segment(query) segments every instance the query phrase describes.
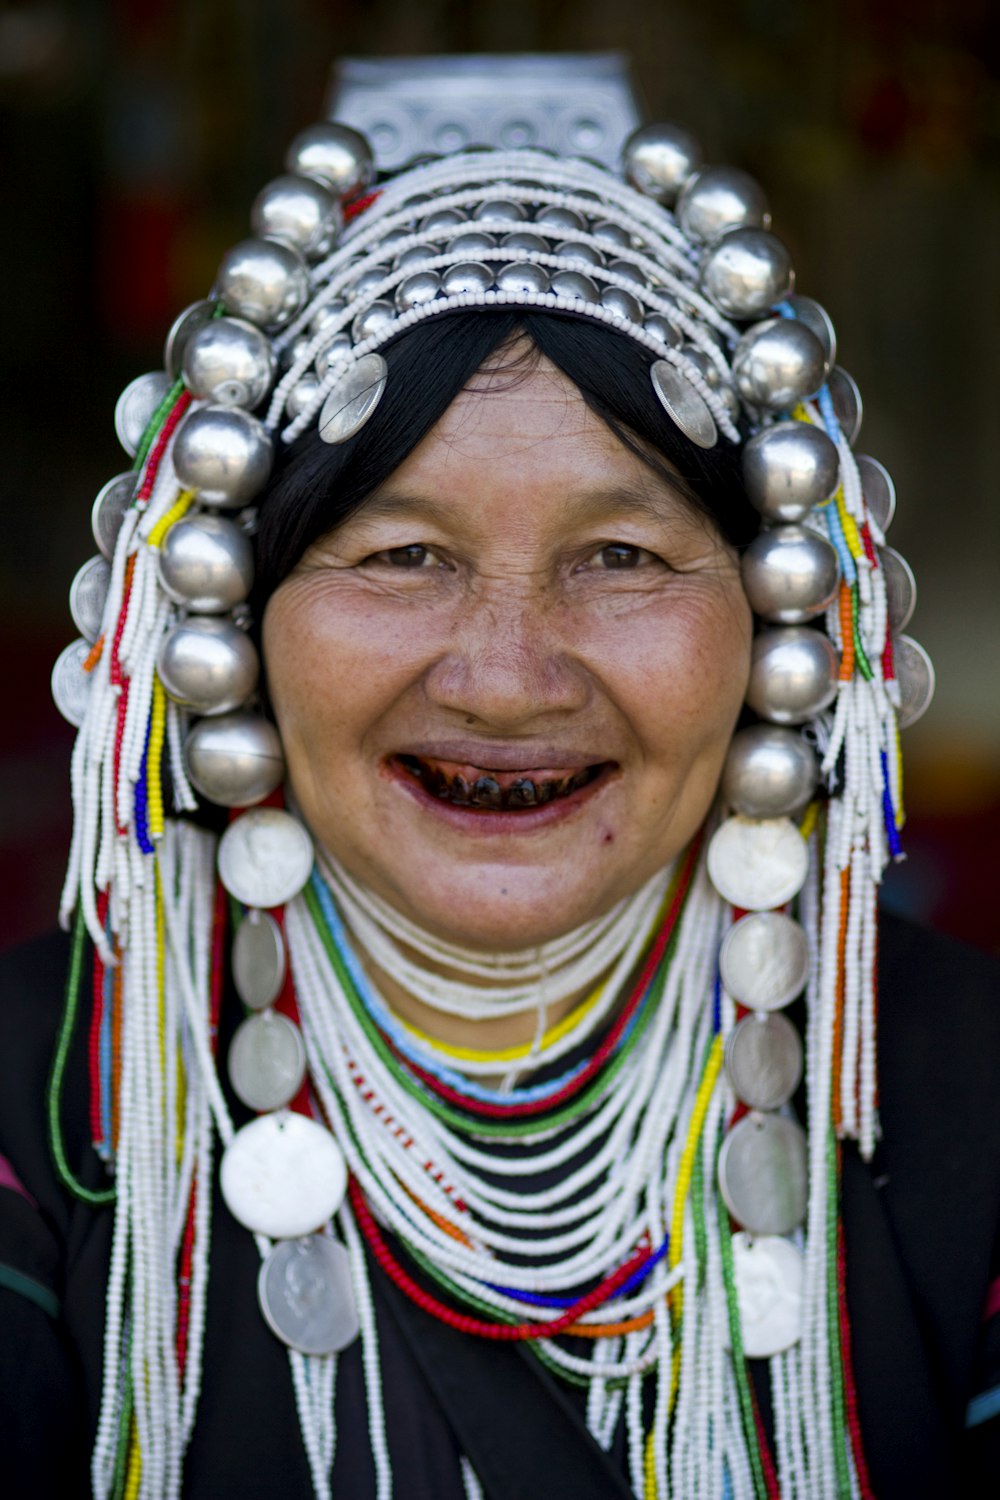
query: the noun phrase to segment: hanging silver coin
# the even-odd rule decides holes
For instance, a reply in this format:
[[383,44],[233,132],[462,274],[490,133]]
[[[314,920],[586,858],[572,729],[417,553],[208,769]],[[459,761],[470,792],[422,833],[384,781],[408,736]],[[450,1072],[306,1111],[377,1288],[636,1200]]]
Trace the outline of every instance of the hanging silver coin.
[[51,677],[51,690],[53,699],[60,714],[73,726],[79,728],[83,723],[92,685],[91,675],[84,671],[83,664],[91,650],[91,644],[85,640],[79,639],[74,641],[61,652],[53,667]]
[[135,456],[150,420],[169,390],[172,383],[165,371],[143,374],[133,380],[120,395],[116,404],[114,418],[115,430],[122,447],[131,458]]
[[808,848],[796,825],[787,818],[756,820],[737,815],[725,820],[712,837],[707,854],[708,873],[718,892],[735,907],[753,911],[765,910],[783,905],[802,889],[808,869]]
[[865,502],[873,518],[884,534],[888,529],[895,514],[896,495],[894,482],[885,467],[877,460],[868,455],[858,455],[856,459]]
[[220,840],[218,851],[218,866],[220,878],[227,891],[245,905],[265,909],[285,904],[301,891],[309,877],[313,862],[312,840],[301,823],[285,811],[274,808],[256,808],[248,811],[231,823]]
[[224,1201],[235,1218],[249,1230],[277,1239],[289,1239],[310,1233],[329,1220],[343,1202],[347,1181],[347,1169],[341,1150],[328,1130],[304,1115],[284,1111],[259,1117],[237,1131],[221,1158],[220,1185]]
[[837,349],[836,333],[831,318],[824,308],[812,298],[793,292],[784,299],[791,307],[797,320],[803,323],[819,341],[824,352],[825,369],[824,374],[828,373],[831,366],[835,364]]
[[102,487],[94,501],[91,514],[92,531],[96,545],[104,558],[111,560],[120,530],[127,512],[133,503],[137,489],[138,475],[133,471],[127,471],[110,480]]
[[933,664],[927,652],[916,640],[906,635],[900,635],[893,640],[893,655],[895,672],[901,698],[898,720],[899,728],[905,728],[917,721],[927,709],[933,697],[935,688],[935,674]]
[[164,349],[164,367],[172,382],[180,376],[185,352],[191,337],[212,320],[220,306],[216,300],[204,299],[191,304],[180,313],[169,330]]
[[378,404],[385,388],[387,373],[387,364],[380,354],[373,352],[365,355],[345,371],[326,397],[319,418],[319,433],[323,441],[332,444],[342,443],[358,432],[371,416]]
[[652,364],[650,373],[654,392],[667,413],[684,434],[699,447],[710,448],[715,445],[718,435],[715,420],[711,411],[701,395],[682,373],[666,360],[657,360]]
[[233,978],[238,995],[245,1005],[254,1010],[263,1010],[277,999],[283,988],[286,970],[286,950],[280,926],[270,914],[252,909],[240,924],[233,942],[232,955]]
[[111,579],[111,568],[109,563],[102,555],[91,559],[78,570],[71,584],[69,594],[69,607],[74,624],[84,638],[92,643],[96,641],[100,633]]
[[792,1347],[801,1338],[803,1262],[802,1254],[790,1240],[775,1236],[753,1237],[741,1231],[732,1236],[733,1269],[744,1354],[750,1358],[768,1358]]
[[799,923],[782,912],[762,911],[749,914],[733,925],[727,933],[720,950],[719,965],[723,985],[734,1000],[755,1010],[772,1011],[782,1008],[802,992],[808,978],[810,957],[807,937]]
[[265,1321],[278,1338],[291,1347],[311,1356],[329,1355],[347,1348],[358,1336],[360,1328],[347,1251],[341,1243],[320,1233],[282,1242],[275,1246],[261,1265],[258,1280],[258,1298]]
[[270,1009],[243,1020],[233,1037],[228,1054],[229,1077],[234,1091],[244,1104],[256,1111],[270,1111],[287,1105],[299,1091],[306,1074],[306,1053],[301,1033],[290,1019]]
[[794,1121],[780,1115],[751,1113],[740,1120],[726,1135],[719,1155],[718,1168],[719,1187],[727,1208],[741,1226],[753,1235],[785,1235],[804,1222],[808,1200],[808,1157],[805,1131]]
[[853,446],[860,432],[863,415],[863,405],[859,389],[852,376],[839,366],[834,366],[829,373],[827,382],[835,413],[841,429],[849,444]]
[[886,591],[887,614],[890,630],[894,633],[904,630],[912,616],[916,604],[917,588],[913,572],[906,560],[897,550],[891,547],[880,548],[878,554],[883,573]]
[[735,1027],[726,1042],[724,1061],[727,1077],[737,1097],[751,1109],[777,1110],[792,1098],[801,1081],[803,1060],[802,1044],[797,1030],[783,1014],[776,1012],[771,1014],[761,1013],[745,1016]]

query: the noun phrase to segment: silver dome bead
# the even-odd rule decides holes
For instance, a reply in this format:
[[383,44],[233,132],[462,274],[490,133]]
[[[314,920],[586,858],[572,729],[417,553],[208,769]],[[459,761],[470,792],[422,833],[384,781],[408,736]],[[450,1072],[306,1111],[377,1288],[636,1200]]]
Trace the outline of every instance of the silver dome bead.
[[443,246],[425,244],[411,247],[397,255],[393,262],[393,270],[405,270],[422,264],[443,251]]
[[583,242],[568,240],[556,245],[554,252],[586,268],[603,267],[605,263],[603,255],[597,248]]
[[757,635],[753,641],[751,665],[746,701],[760,717],[774,723],[789,725],[804,723],[830,705],[836,695],[839,664],[836,650],[827,636],[818,630],[804,626],[787,626],[768,629]]
[[441,277],[436,271],[419,271],[400,282],[395,291],[395,306],[400,313],[404,313],[417,306],[434,300],[441,288]]
[[634,296],[623,288],[615,286],[606,286],[601,291],[600,300],[601,305],[619,316],[632,322],[643,323],[643,307]]
[[535,224],[546,229],[550,234],[555,233],[563,234],[583,231],[585,225],[583,216],[574,210],[556,205],[547,205],[539,210],[534,217]]
[[484,220],[523,220],[527,217],[525,209],[521,204],[511,200],[497,198],[485,201],[477,206],[474,212],[474,217],[477,221]]
[[549,276],[541,266],[528,262],[509,262],[497,266],[495,277],[495,284],[498,291],[511,295],[520,296],[545,293],[549,288]]
[[259,661],[255,647],[246,634],[224,616],[195,615],[174,626],[165,637],[158,654],[157,671],[167,693],[171,698],[201,714],[212,715],[226,713],[240,706],[255,690],[259,674]]
[[789,293],[794,279],[790,254],[782,242],[768,231],[756,228],[739,228],[725,234],[709,251],[701,267],[700,283],[707,297],[728,317],[743,319],[759,317]]
[[775,725],[757,724],[738,731],[731,742],[722,773],[721,790],[724,800],[737,813],[755,819],[777,818],[794,814],[806,805],[814,793],[818,781],[819,767],[814,753],[797,731]]
[[744,226],[765,227],[769,219],[766,196],[756,180],[740,169],[727,166],[704,167],[687,181],[677,201],[676,213],[681,229],[692,239],[710,242],[730,230]]
[[460,233],[447,242],[447,252],[458,259],[473,260],[487,256],[496,246],[496,237],[486,231],[469,229]]
[[732,363],[734,381],[743,399],[750,404],[772,410],[786,409],[815,393],[823,380],[824,361],[822,348],[815,336],[802,324],[790,319],[774,318],[755,325],[744,334],[735,348]]
[[768,522],[796,522],[802,520],[814,506],[828,499],[836,490],[839,479],[839,460],[836,447],[823,429],[808,422],[785,421],[764,429],[746,443],[743,453],[743,476],[748,498]]
[[644,329],[668,347],[679,348],[684,340],[680,331],[670,321],[665,315],[655,312],[647,315],[644,321]]
[[602,243],[616,249],[625,248],[631,248],[631,238],[629,233],[619,224],[611,220],[603,219],[594,223],[590,230],[591,234]]
[[363,135],[348,126],[331,122],[321,122],[305,129],[294,138],[286,155],[285,164],[288,171],[316,178],[330,188],[338,198],[350,198],[372,183],[375,170],[371,148]]
[[161,585],[170,598],[196,613],[225,613],[246,599],[252,586],[254,573],[253,550],[251,540],[238,525],[213,512],[184,516],[169,529],[159,552],[158,573]]
[[342,226],[343,215],[336,197],[322,184],[312,177],[289,174],[274,179],[258,193],[251,210],[251,225],[256,236],[278,239],[294,247],[306,258],[313,258],[321,251],[325,240],[332,238]]
[[433,234],[437,230],[449,228],[455,228],[468,224],[467,216],[461,211],[453,208],[434,210],[421,220],[419,227],[421,233]]
[[648,279],[644,272],[631,261],[621,258],[608,260],[607,269],[625,278],[635,284],[644,288],[648,288],[650,284]]
[[664,204],[671,204],[691,173],[697,169],[701,161],[701,149],[695,138],[687,131],[669,124],[651,124],[639,128],[626,141],[623,148],[623,169],[627,181],[644,194]]
[[393,302],[381,299],[373,302],[359,312],[352,323],[351,335],[355,344],[360,343],[383,330],[396,320],[397,314]]
[[318,375],[308,370],[300,378],[286,396],[285,408],[288,416],[292,421],[310,407],[317,395],[320,387],[320,381]]
[[388,267],[382,266],[374,266],[361,273],[343,289],[343,294],[349,304],[359,300],[368,301],[375,290],[386,278],[389,273]]
[[303,357],[312,342],[312,334],[302,332],[291,343],[284,348],[281,355],[280,362],[283,371],[289,369]]
[[821,613],[836,597],[840,575],[838,555],[829,541],[808,527],[798,524],[789,524],[763,530],[744,552],[741,561],[743,587],[753,611],[768,622],[783,624],[802,624]]
[[220,267],[217,284],[218,293],[227,311],[267,329],[275,329],[290,321],[304,303],[308,292],[308,275],[304,261],[298,251],[278,241],[252,238],[240,242],[225,255]]
[[311,320],[309,328],[311,334],[316,334],[340,317],[346,306],[346,302],[339,298],[323,305]]
[[242,409],[213,405],[188,412],[178,427],[172,455],[177,478],[183,487],[196,490],[201,503],[222,508],[242,507],[256,496],[269,478],[273,455],[271,439],[260,422]]
[[556,294],[593,303],[599,302],[600,296],[596,283],[582,271],[557,271],[550,277],[550,290]]
[[196,790],[211,802],[225,807],[247,807],[259,802],[275,790],[284,777],[284,759],[279,735],[274,725],[259,715],[246,712],[235,712],[203,719],[196,724],[185,739],[184,752],[188,775]]
[[254,324],[238,318],[219,317],[206,324],[189,339],[184,353],[182,371],[186,385],[196,397],[208,399],[219,404],[254,408],[262,401],[274,378],[275,360],[270,341]]
[[346,330],[342,330],[333,336],[317,355],[314,362],[317,373],[321,379],[326,376],[334,363],[342,362],[344,356],[349,354],[353,347],[351,336]]
[[442,272],[442,288],[446,296],[482,293],[488,291],[493,285],[494,274],[490,267],[480,262],[460,262],[447,268]]
[[517,230],[503,235],[500,242],[501,246],[506,249],[523,251],[533,255],[549,252],[549,242],[541,236],[528,230]]

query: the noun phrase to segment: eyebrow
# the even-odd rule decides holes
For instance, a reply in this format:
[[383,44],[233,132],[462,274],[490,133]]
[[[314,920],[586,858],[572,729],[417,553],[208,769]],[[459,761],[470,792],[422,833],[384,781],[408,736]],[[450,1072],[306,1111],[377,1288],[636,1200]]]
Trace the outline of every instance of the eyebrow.
[[[701,507],[693,493],[682,480],[675,487],[665,485],[653,492],[643,486],[620,484],[587,490],[567,498],[567,508],[572,510],[573,516],[584,523],[604,517],[622,518],[633,515],[661,523],[669,518],[670,501],[678,502],[682,513],[700,515]],[[417,516],[443,525],[454,518],[454,508],[442,504],[431,496],[386,488],[376,492],[361,504],[354,517],[358,522],[396,519]]]

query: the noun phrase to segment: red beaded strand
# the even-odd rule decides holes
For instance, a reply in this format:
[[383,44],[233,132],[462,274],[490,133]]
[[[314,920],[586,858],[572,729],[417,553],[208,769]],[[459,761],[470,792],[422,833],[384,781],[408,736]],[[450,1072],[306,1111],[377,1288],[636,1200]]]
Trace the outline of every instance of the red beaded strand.
[[846,1259],[843,1226],[842,1220],[838,1216],[837,1235],[837,1286],[839,1325],[846,1420],[862,1500],[875,1500],[864,1452],[852,1358],[852,1340],[846,1296]]

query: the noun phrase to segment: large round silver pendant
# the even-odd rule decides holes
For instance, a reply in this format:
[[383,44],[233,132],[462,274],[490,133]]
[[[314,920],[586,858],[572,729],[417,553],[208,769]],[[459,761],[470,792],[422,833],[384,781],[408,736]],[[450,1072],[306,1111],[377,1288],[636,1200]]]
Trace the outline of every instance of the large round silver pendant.
[[220,841],[218,852],[219,877],[227,891],[245,905],[264,909],[283,905],[300,892],[309,877],[313,862],[312,842],[303,825],[288,813],[276,808],[257,808],[247,812],[230,824]]
[[306,1071],[306,1054],[301,1032],[288,1018],[270,1009],[243,1020],[233,1037],[228,1054],[229,1077],[234,1091],[244,1104],[256,1111],[271,1111],[288,1104],[300,1090]]
[[221,1157],[220,1184],[224,1201],[234,1217],[250,1231],[278,1239],[288,1239],[307,1234],[327,1222],[342,1204],[347,1182],[347,1168],[338,1144],[325,1128],[301,1114],[286,1112],[263,1115],[238,1131]]
[[347,1251],[340,1242],[318,1234],[280,1242],[262,1263],[258,1278],[258,1298],[265,1321],[278,1338],[290,1347],[313,1356],[329,1355],[343,1350],[357,1338],[360,1328]]
[[281,930],[276,920],[266,912],[252,911],[239,926],[233,943],[232,958],[233,978],[238,995],[245,1005],[255,1010],[263,1010],[277,999],[283,987],[286,970],[286,950]]
[[124,518],[134,501],[139,476],[133,471],[127,471],[110,480],[102,487],[95,499],[91,514],[91,522],[94,539],[103,557],[109,560],[113,557],[115,546]]
[[735,1001],[756,1010],[768,1012],[780,1009],[792,1001],[804,988],[809,974],[809,947],[804,929],[793,919],[781,912],[761,911],[745,916],[728,931],[720,949],[719,964],[723,985]]
[[51,693],[56,706],[62,717],[78,729],[83,723],[92,685],[92,676],[83,670],[83,664],[92,649],[87,640],[77,639],[62,650],[53,667],[51,677]]
[[170,377],[163,371],[141,375],[133,380],[120,395],[116,404],[114,418],[115,430],[122,447],[131,458],[135,456],[150,420],[171,387]]
[[793,1096],[802,1076],[802,1045],[798,1032],[788,1019],[778,1011],[771,1014],[761,1013],[744,1017],[731,1032],[725,1047],[725,1068],[730,1083],[738,1098],[752,1109],[777,1110]]
[[651,379],[654,391],[662,406],[678,428],[696,445],[706,449],[714,446],[718,436],[715,420],[711,411],[701,395],[682,373],[666,360],[656,360],[651,367]]
[[796,1122],[783,1116],[751,1112],[740,1120],[726,1135],[719,1155],[718,1176],[720,1191],[728,1209],[738,1223],[752,1235],[783,1235],[789,1233],[804,1221],[808,1200],[808,1156],[805,1132]]
[[327,443],[338,444],[347,441],[367,422],[380,401],[386,385],[387,371],[386,361],[380,354],[373,352],[364,356],[346,370],[328,394],[321,410],[318,424],[320,437]]
[[77,572],[72,582],[69,593],[69,607],[75,626],[84,638],[93,643],[100,633],[111,580],[111,566],[105,557],[97,556],[85,563]]
[[783,905],[801,890],[808,871],[808,846],[796,826],[787,818],[755,820],[738,815],[726,820],[715,833],[709,845],[707,860],[708,873],[718,892],[735,907],[751,911],[760,911]]
[[788,1239],[774,1236],[752,1237],[742,1231],[732,1235],[733,1268],[744,1353],[748,1358],[768,1358],[793,1346],[801,1337],[803,1261],[801,1253]]

